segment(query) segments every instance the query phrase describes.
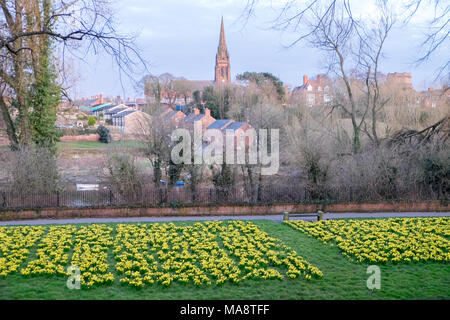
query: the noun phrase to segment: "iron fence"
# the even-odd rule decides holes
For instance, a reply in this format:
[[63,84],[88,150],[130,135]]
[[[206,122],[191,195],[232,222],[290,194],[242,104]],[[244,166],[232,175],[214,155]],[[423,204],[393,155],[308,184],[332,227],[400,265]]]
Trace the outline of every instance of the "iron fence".
[[110,190],[86,191],[62,191],[47,193],[36,193],[26,194],[15,191],[0,191],[0,210],[52,208],[75,208],[90,207],[163,206],[214,205],[238,204],[247,205],[262,205],[282,203],[313,203],[324,202],[328,203],[347,202],[394,201],[449,200],[449,191],[419,188],[416,190],[409,188],[407,193],[397,189],[389,194],[379,194],[371,190],[365,190],[357,187],[345,186],[328,187],[319,190],[302,186],[283,187],[277,186],[264,186],[250,192],[244,188],[229,188],[223,189],[205,188],[199,189],[194,192],[188,188],[163,188],[159,189],[145,188],[137,192],[127,193]]

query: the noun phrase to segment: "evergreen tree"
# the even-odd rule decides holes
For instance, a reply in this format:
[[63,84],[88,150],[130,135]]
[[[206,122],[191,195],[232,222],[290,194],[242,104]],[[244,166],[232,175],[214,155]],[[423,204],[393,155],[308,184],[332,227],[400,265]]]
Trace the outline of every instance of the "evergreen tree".
[[284,101],[285,92],[283,82],[277,77],[270,73],[266,72],[259,73],[257,72],[245,72],[245,73],[238,75],[237,75],[236,79],[242,81],[247,81],[255,83],[256,85],[260,86],[265,83],[268,82],[272,83],[275,88],[277,92],[278,98],[281,102]]
[[228,112],[230,108],[231,102],[231,94],[229,86],[223,87],[218,87],[220,86],[215,87],[209,86],[211,87],[206,87],[203,93],[203,99],[205,103],[205,107],[211,110],[211,116],[217,119],[228,119]]
[[39,146],[46,147],[56,153],[56,142],[60,139],[55,125],[57,109],[60,99],[61,88],[56,81],[57,76],[53,66],[49,61],[50,51],[49,44],[47,49],[43,54],[41,58],[41,72],[37,75],[35,83],[32,85],[30,106],[31,104],[33,111],[30,116],[30,121],[32,133],[32,141]]
[[112,141],[112,137],[109,129],[104,126],[99,126],[97,130],[97,132],[100,136],[99,141],[103,143],[109,143]]

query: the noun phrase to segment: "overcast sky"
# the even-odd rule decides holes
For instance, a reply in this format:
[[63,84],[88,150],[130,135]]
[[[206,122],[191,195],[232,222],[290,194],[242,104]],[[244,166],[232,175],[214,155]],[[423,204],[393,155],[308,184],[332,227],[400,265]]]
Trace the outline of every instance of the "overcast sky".
[[[219,40],[220,20],[224,16],[226,37],[231,60],[232,78],[245,71],[270,72],[277,76],[284,82],[292,86],[300,86],[304,74],[312,76],[324,71],[321,54],[302,43],[290,49],[284,48],[295,35],[272,30],[269,21],[276,15],[276,5],[284,0],[276,0],[274,7],[268,5],[259,7],[254,17],[245,25],[240,17],[245,6],[246,0],[118,0],[114,7],[119,32],[138,35],[137,43],[144,58],[149,62],[148,67],[151,74],[160,74],[166,72],[193,80],[213,80],[214,76],[215,57]],[[420,41],[423,41],[430,13],[424,12],[405,28],[400,26],[394,29],[386,46],[386,56],[382,63],[382,72],[412,72],[415,89],[423,89],[431,85],[435,75],[435,70],[447,60],[450,49],[448,40],[431,61],[418,67],[413,62],[418,58]],[[108,96],[140,97],[143,93],[136,92],[129,80],[123,78],[122,85],[117,68],[109,57],[99,54],[88,59],[88,63],[76,64],[80,78],[72,93],[76,97],[89,96],[101,93]],[[373,12],[370,7],[364,6],[358,9],[363,13],[369,14]],[[142,76],[137,73],[136,78]]]

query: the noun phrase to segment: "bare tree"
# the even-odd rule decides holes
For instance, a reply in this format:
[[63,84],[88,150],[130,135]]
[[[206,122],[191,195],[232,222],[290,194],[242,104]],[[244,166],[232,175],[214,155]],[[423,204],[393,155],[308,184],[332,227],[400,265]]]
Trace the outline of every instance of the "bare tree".
[[[335,74],[344,87],[344,93],[336,96],[331,106],[340,109],[351,119],[353,130],[353,153],[359,153],[361,145],[360,134],[362,128],[374,143],[379,144],[377,130],[377,113],[388,102],[380,96],[379,65],[384,47],[385,41],[395,21],[385,5],[380,4],[381,16],[372,28],[366,23],[353,17],[348,3],[344,2],[343,4],[336,3],[327,14],[312,8],[313,17],[308,25],[312,32],[308,39],[311,45],[325,52],[330,61],[329,70]],[[372,118],[371,133],[367,128],[366,120],[369,112]],[[366,98],[357,99],[362,92]]]
[[360,44],[358,54],[360,67],[366,73],[365,80],[365,93],[366,99],[365,104],[368,109],[371,120],[370,126],[363,118],[363,130],[374,144],[378,146],[380,142],[379,135],[377,132],[377,122],[379,118],[379,113],[385,106],[388,102],[390,98],[383,97],[380,82],[381,82],[379,69],[385,42],[396,20],[384,3],[379,4],[380,17],[373,28],[362,28],[358,31]]
[[[109,5],[110,0],[74,0],[69,2],[61,0],[56,1],[46,0],[0,0],[0,85],[5,89],[0,100],[0,109],[6,124],[8,137],[14,149],[18,144],[29,143],[31,135],[29,121],[28,91],[36,76],[40,71],[41,56],[50,50],[50,41],[62,47],[63,56],[67,51],[77,56],[94,52],[103,51],[112,56],[122,72],[130,77],[138,64],[146,65],[134,47],[134,38],[130,37],[120,36],[116,31]],[[11,106],[18,110],[18,117],[14,119],[11,115]]]
[[[253,86],[249,86],[240,90],[236,89],[232,98],[233,104],[229,112],[229,118],[242,122],[246,122],[255,130],[256,136],[252,138],[258,142],[261,138],[259,129],[268,129],[267,141],[270,147],[270,137],[271,129],[280,129],[280,137],[282,137],[280,144],[280,150],[282,150],[286,142],[284,129],[286,121],[283,110],[279,101],[276,91],[272,91],[272,95],[268,98],[267,93],[261,91]],[[255,164],[251,162],[247,154],[245,159],[245,163],[238,166],[242,174],[243,181],[245,190],[249,198],[253,201],[261,200],[262,190],[265,180],[262,174],[262,164],[260,160]],[[255,146],[260,153],[260,145]],[[260,98],[255,99],[255,95]]]
[[173,143],[171,140],[171,133],[174,128],[171,122],[163,118],[153,114],[152,118],[149,122],[149,134],[144,137],[146,144],[144,152],[147,157],[150,161],[152,165],[153,175],[153,180],[155,187],[159,189],[161,185],[160,181],[163,177],[164,173],[168,173],[168,168],[171,157],[171,150]]
[[[439,50],[444,48],[448,40],[450,7],[446,2],[439,0],[405,0],[400,2],[384,1],[375,1],[370,4],[376,3],[377,9],[368,18],[357,18],[353,11],[356,1],[346,0],[311,0],[305,1],[289,0],[279,5],[279,10],[272,26],[275,30],[290,31],[295,33],[297,38],[287,47],[292,47],[303,41],[308,42],[325,53],[330,60],[330,70],[339,78],[345,94],[341,92],[340,99],[334,103],[334,108],[338,107],[351,119],[354,133],[354,152],[358,152],[360,145],[360,132],[365,133],[374,144],[379,145],[380,141],[377,125],[381,111],[388,101],[387,97],[383,97],[380,87],[379,66],[386,40],[396,20],[391,13],[390,6],[399,4],[405,11],[403,17],[408,24],[416,15],[421,14],[430,9],[430,3],[434,12],[434,16],[429,25],[430,30],[422,44],[423,54],[417,61],[421,63],[426,61]],[[248,0],[242,18],[246,21],[252,16],[261,0]],[[448,71],[449,61],[445,61],[439,71],[439,75]]]
[[195,89],[194,83],[191,81],[183,79],[184,80],[178,80],[171,82],[173,83],[172,87],[175,94],[183,97],[186,107],[188,104],[188,99],[193,97],[192,96],[193,92]]
[[35,193],[50,193],[55,192],[61,189],[60,178],[57,168],[56,160],[50,150],[36,146],[20,146],[18,152],[14,152],[11,160],[7,166],[11,175],[12,180],[9,186],[12,191],[27,195]]
[[150,103],[154,103],[156,108],[160,108],[163,98],[170,108],[175,104],[177,93],[173,85],[173,80],[186,80],[183,78],[178,78],[169,73],[164,73],[158,76],[154,75],[147,75],[142,78],[139,84],[139,87],[144,89],[144,93]]
[[108,171],[107,182],[109,189],[126,201],[131,201],[136,202],[143,198],[144,177],[140,169],[137,164],[136,158],[126,154],[114,153],[108,157],[107,164]]
[[[407,24],[416,16],[422,12],[432,7],[434,11],[434,16],[429,23],[429,29],[425,36],[425,38],[420,45],[422,49],[421,56],[415,61],[419,64],[426,62],[441,49],[446,47],[445,45],[448,41],[450,30],[450,6],[446,1],[436,0],[407,0],[404,6],[406,16],[404,22]],[[444,76],[449,76],[450,60],[448,60],[443,62],[437,71],[436,80],[445,72]]]

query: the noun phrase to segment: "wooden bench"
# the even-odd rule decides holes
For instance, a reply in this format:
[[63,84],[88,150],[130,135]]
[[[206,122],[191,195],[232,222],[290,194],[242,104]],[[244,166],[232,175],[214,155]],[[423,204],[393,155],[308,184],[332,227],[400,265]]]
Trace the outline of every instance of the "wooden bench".
[[318,213],[294,213],[284,212],[283,220],[286,221],[290,221],[288,220],[292,217],[317,217],[317,221],[319,221],[323,220],[323,212],[321,211],[316,212]]

